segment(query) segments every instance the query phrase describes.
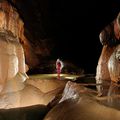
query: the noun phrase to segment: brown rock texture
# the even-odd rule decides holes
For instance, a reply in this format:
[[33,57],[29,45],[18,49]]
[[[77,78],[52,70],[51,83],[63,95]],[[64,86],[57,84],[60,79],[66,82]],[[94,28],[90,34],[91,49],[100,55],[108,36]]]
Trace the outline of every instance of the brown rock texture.
[[120,80],[120,45],[119,45],[117,46],[116,47],[116,48],[110,57],[109,61],[108,62],[108,68],[110,75],[111,80],[115,82],[119,82]]
[[23,29],[24,24],[20,18],[15,8],[14,8],[6,1],[2,1],[4,2],[0,2],[0,19],[1,17],[0,22],[1,22],[0,26],[0,30],[3,30],[1,31],[6,30],[12,32],[13,35],[21,39],[24,39],[24,27]]
[[110,24],[106,27],[105,28],[100,34],[100,40],[103,45],[103,48],[99,59],[97,68],[96,79],[109,80],[110,80],[108,69],[108,60],[109,60],[111,55],[114,51],[115,47],[116,49],[117,44],[119,44],[120,40],[118,34],[119,36],[118,32],[119,34],[119,25],[117,21],[118,19],[119,14],[117,17],[117,19],[116,19]]
[[[9,109],[7,108],[21,107],[39,104],[45,104],[47,105],[55,96],[59,91],[60,90],[54,90],[49,93],[46,93],[46,95],[38,89],[35,87],[31,85],[25,84],[24,81],[28,78],[26,74],[25,63],[24,51],[22,46],[20,43],[23,39],[23,42],[27,43],[27,40],[24,35],[24,28],[23,23],[15,9],[6,1],[1,1],[0,4],[0,50],[0,108]],[[29,50],[25,52],[28,53],[31,49],[30,50],[28,46],[27,49]],[[30,100],[27,99],[29,98]],[[45,99],[40,99],[43,98]]]
[[[59,103],[48,112],[44,119],[45,120],[111,120],[116,119],[114,120],[119,120],[120,114],[119,110],[115,109],[116,108],[109,107],[100,103],[96,96],[95,91],[92,90],[85,87],[81,86],[78,84],[70,82],[69,81],[66,85],[62,96],[63,96]],[[105,115],[102,114],[105,113]]]
[[96,73],[96,79],[97,83],[102,83],[103,80],[107,80],[109,81],[111,80],[115,82],[118,82],[119,76],[118,77],[118,72],[115,70],[118,70],[119,65],[118,61],[114,60],[116,59],[113,54],[115,54],[116,49],[118,50],[117,46],[120,42],[120,31],[119,33],[120,29],[119,25],[120,21],[119,23],[120,14],[118,14],[117,18],[111,23],[106,27],[105,28],[100,34],[100,42],[102,43],[103,47],[98,63]]
[[18,13],[16,9],[10,5],[7,1],[1,1],[0,4],[0,32],[6,32],[6,31],[10,33],[11,35],[12,33],[14,37],[18,38],[24,49],[26,59],[26,63],[30,66],[35,66],[38,62],[37,56],[35,55],[33,51],[34,51],[31,46],[30,43],[24,35],[24,24]]
[[96,79],[99,80],[110,80],[110,77],[108,69],[108,61],[115,48],[116,47],[109,47],[108,45],[104,45],[102,50],[101,55],[98,62],[97,68]]

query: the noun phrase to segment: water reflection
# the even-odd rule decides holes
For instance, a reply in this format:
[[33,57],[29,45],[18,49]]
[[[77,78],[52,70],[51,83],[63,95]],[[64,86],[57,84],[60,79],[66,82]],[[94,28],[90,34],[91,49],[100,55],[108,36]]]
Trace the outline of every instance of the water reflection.
[[110,107],[115,108],[120,110],[120,85],[119,85],[115,83],[111,82],[105,89],[105,86],[103,90],[106,89],[107,89],[108,92],[107,92],[106,96],[101,97],[100,101],[101,103]]
[[109,81],[102,81],[102,83],[100,84],[96,84],[95,76],[90,74],[88,75],[84,75],[86,76],[77,79],[76,82],[77,83],[78,83],[88,88],[95,90],[97,93],[98,91],[98,95],[95,97],[99,103],[104,105],[107,106],[120,110],[120,85],[116,83]]

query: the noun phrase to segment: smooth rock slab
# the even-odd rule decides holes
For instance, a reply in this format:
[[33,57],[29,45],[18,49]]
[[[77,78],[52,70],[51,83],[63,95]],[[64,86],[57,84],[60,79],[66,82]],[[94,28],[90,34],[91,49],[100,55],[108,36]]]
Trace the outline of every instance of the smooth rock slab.
[[112,119],[119,120],[120,118],[120,111],[116,109],[109,107],[106,106],[100,103],[98,99],[96,99],[96,96],[93,91],[90,90],[86,88],[80,86],[74,83],[72,83],[68,82],[64,90],[63,97],[57,105],[51,109],[45,117],[44,120],[114,120]]

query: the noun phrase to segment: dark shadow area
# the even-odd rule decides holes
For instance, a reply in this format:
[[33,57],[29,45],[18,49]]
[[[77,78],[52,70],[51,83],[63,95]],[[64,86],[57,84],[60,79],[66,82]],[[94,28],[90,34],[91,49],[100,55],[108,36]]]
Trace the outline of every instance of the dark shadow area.
[[[39,59],[41,66],[44,59],[49,63],[49,60],[55,60],[59,58],[63,60],[68,60],[77,66],[85,70],[86,73],[95,73],[98,60],[101,52],[102,46],[99,40],[99,34],[104,28],[106,26],[114,20],[120,10],[120,1],[118,0],[105,1],[103,0],[91,1],[87,0],[83,1],[73,1],[63,0],[59,1],[53,0],[50,1],[46,0],[35,0],[37,1],[29,0],[15,0],[18,1],[14,4],[18,10],[25,24],[25,33],[26,35],[29,39],[32,45],[33,46],[37,45],[38,44],[40,48],[43,47],[43,51],[39,52],[35,50],[36,47],[33,47],[34,48],[35,52]],[[46,40],[47,38],[49,42],[45,42]]]
[[48,108],[46,106],[42,105],[33,105],[35,106],[23,107],[19,108],[5,109],[0,109],[0,120],[43,120],[44,117],[48,111]]

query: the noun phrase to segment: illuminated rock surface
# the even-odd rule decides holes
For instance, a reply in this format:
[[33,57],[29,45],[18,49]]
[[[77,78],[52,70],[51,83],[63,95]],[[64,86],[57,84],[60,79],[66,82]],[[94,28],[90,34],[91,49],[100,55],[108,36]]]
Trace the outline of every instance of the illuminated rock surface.
[[15,9],[6,1],[0,1],[0,27],[0,107],[1,109],[5,109],[21,107],[35,105],[39,105],[41,104],[46,105],[52,100],[55,98],[56,94],[60,92],[63,88],[64,87],[60,87],[57,89],[54,87],[51,91],[49,90],[46,92],[45,93],[36,87],[29,84],[25,83],[25,80],[29,78],[28,77],[26,74],[26,69],[24,52],[23,48],[20,42],[23,42],[20,40],[26,40],[25,36],[24,35],[24,28],[23,23]]
[[14,8],[10,5],[9,5],[7,1],[1,1],[0,4],[0,24],[1,22],[0,27],[1,32],[3,30],[11,31],[9,32],[13,33],[14,36],[20,38],[20,39],[24,39],[24,33],[23,35],[24,30],[23,25],[24,25],[22,21],[19,16],[19,15],[15,9],[16,8]]
[[[68,82],[64,90],[62,98],[58,97],[58,101],[56,96],[60,94],[61,95],[63,89],[66,81],[47,80],[42,79],[36,80],[37,79],[32,80],[32,79],[25,81],[29,77],[26,75],[25,58],[27,58],[26,61],[31,65],[37,64],[38,60],[34,54],[32,50],[33,50],[27,39],[25,38],[24,34],[24,25],[18,14],[14,8],[10,6],[7,2],[0,1],[0,40],[0,79],[0,119],[17,119],[24,120],[37,119],[36,117],[40,118],[39,117],[38,113],[47,112],[49,105],[54,108],[50,111],[46,116],[44,120],[86,120],[90,119],[94,120],[98,119],[99,120],[119,120],[120,116],[119,110],[115,108],[117,104],[112,104],[114,103],[114,99],[100,98],[96,97],[97,93],[96,91],[88,89],[82,86]],[[106,66],[111,53],[113,52],[107,53],[105,47],[104,48],[103,52],[106,51],[102,55],[107,55],[105,62]],[[99,70],[102,65],[103,67],[103,61],[104,63],[103,57],[98,70],[98,76],[104,71]],[[35,114],[31,117],[30,110],[37,112],[37,116]],[[107,73],[108,72],[108,68],[106,68],[103,74],[107,74],[108,79],[109,77]],[[36,49],[39,54],[39,48],[36,48]],[[114,47],[109,50],[114,51]],[[111,59],[114,59],[114,55],[113,55]],[[107,104],[109,100],[110,100],[110,104]],[[109,68],[112,74],[111,68]],[[25,57],[24,56],[24,50],[25,52]],[[112,98],[114,96],[109,96],[110,97]],[[34,115],[35,117],[31,119]],[[48,108],[45,106],[48,105]],[[113,69],[115,69],[113,65]],[[105,113],[105,115],[102,114]]]
[[[32,65],[30,66],[34,66],[38,62],[37,58],[34,53],[32,48],[29,42],[24,35],[24,24],[19,15],[16,9],[9,4],[6,0],[2,0],[4,1],[0,1],[0,32],[4,32],[6,31],[10,33],[8,34],[13,34],[14,37],[18,38],[21,43],[23,46],[25,53],[26,58],[27,58],[26,60],[27,64]],[[33,63],[33,59],[34,57],[34,61]]]
[[[99,37],[100,37],[100,42],[101,42],[103,46],[102,50],[98,63],[96,71],[96,83],[103,83],[104,81],[108,82],[109,81],[118,82],[119,80],[119,74],[118,76],[119,72],[119,63],[118,65],[119,58],[116,59],[115,56],[116,53],[115,52],[117,48],[118,50],[117,46],[119,43],[120,39],[120,35],[119,33],[120,29],[119,25],[120,27],[120,14],[118,14],[118,15],[114,21],[112,22],[106,27],[102,30]],[[98,90],[101,94],[103,88],[98,87]]]
[[[117,37],[115,35],[116,33],[115,28],[119,26],[117,25],[116,24],[116,18],[115,20],[102,30],[99,36],[100,40],[100,42],[101,42],[103,46],[102,50],[98,63],[96,73],[96,79],[99,80],[110,80],[110,77],[108,69],[108,61],[110,58],[110,57],[114,51],[115,48],[118,43],[117,44],[118,40]],[[117,31],[118,33],[118,30]]]
[[96,97],[96,95],[95,91],[89,89],[78,85],[79,84],[73,83],[68,82],[64,90],[63,96],[59,103],[49,111],[47,115],[45,116],[44,120],[89,120],[111,120],[116,119],[114,120],[119,120],[120,116],[120,111],[116,109],[109,107],[108,107],[105,105],[101,104],[99,98]]
[[110,58],[108,63],[108,67],[110,75],[111,80],[115,82],[119,82],[120,80],[120,45],[118,45],[112,54]]
[[30,79],[26,81],[26,83],[32,85],[37,88],[41,90],[43,93],[48,93],[46,92],[52,91],[56,89],[57,90],[59,88],[64,88],[65,85],[67,81],[62,80],[52,79],[48,80],[50,79],[46,79],[42,78],[44,79]]
[[[39,89],[31,85],[24,83],[24,81],[28,78],[25,72],[26,72],[25,67],[25,61],[23,49],[20,43],[14,37],[9,35],[10,38],[11,36],[11,39],[8,39],[8,36],[5,34],[0,34],[1,35],[0,40],[0,51],[4,51],[5,52],[1,52],[0,63],[0,71],[1,69],[0,80],[1,89],[0,98],[0,108],[4,108],[5,109],[17,107],[29,106],[38,104],[42,104],[47,105],[50,101],[54,99],[55,95],[62,89],[64,88],[62,87],[58,89],[56,90],[53,89],[57,89],[55,87],[55,85],[51,91],[50,90],[50,89],[45,93]],[[42,86],[42,83],[41,84]]]

